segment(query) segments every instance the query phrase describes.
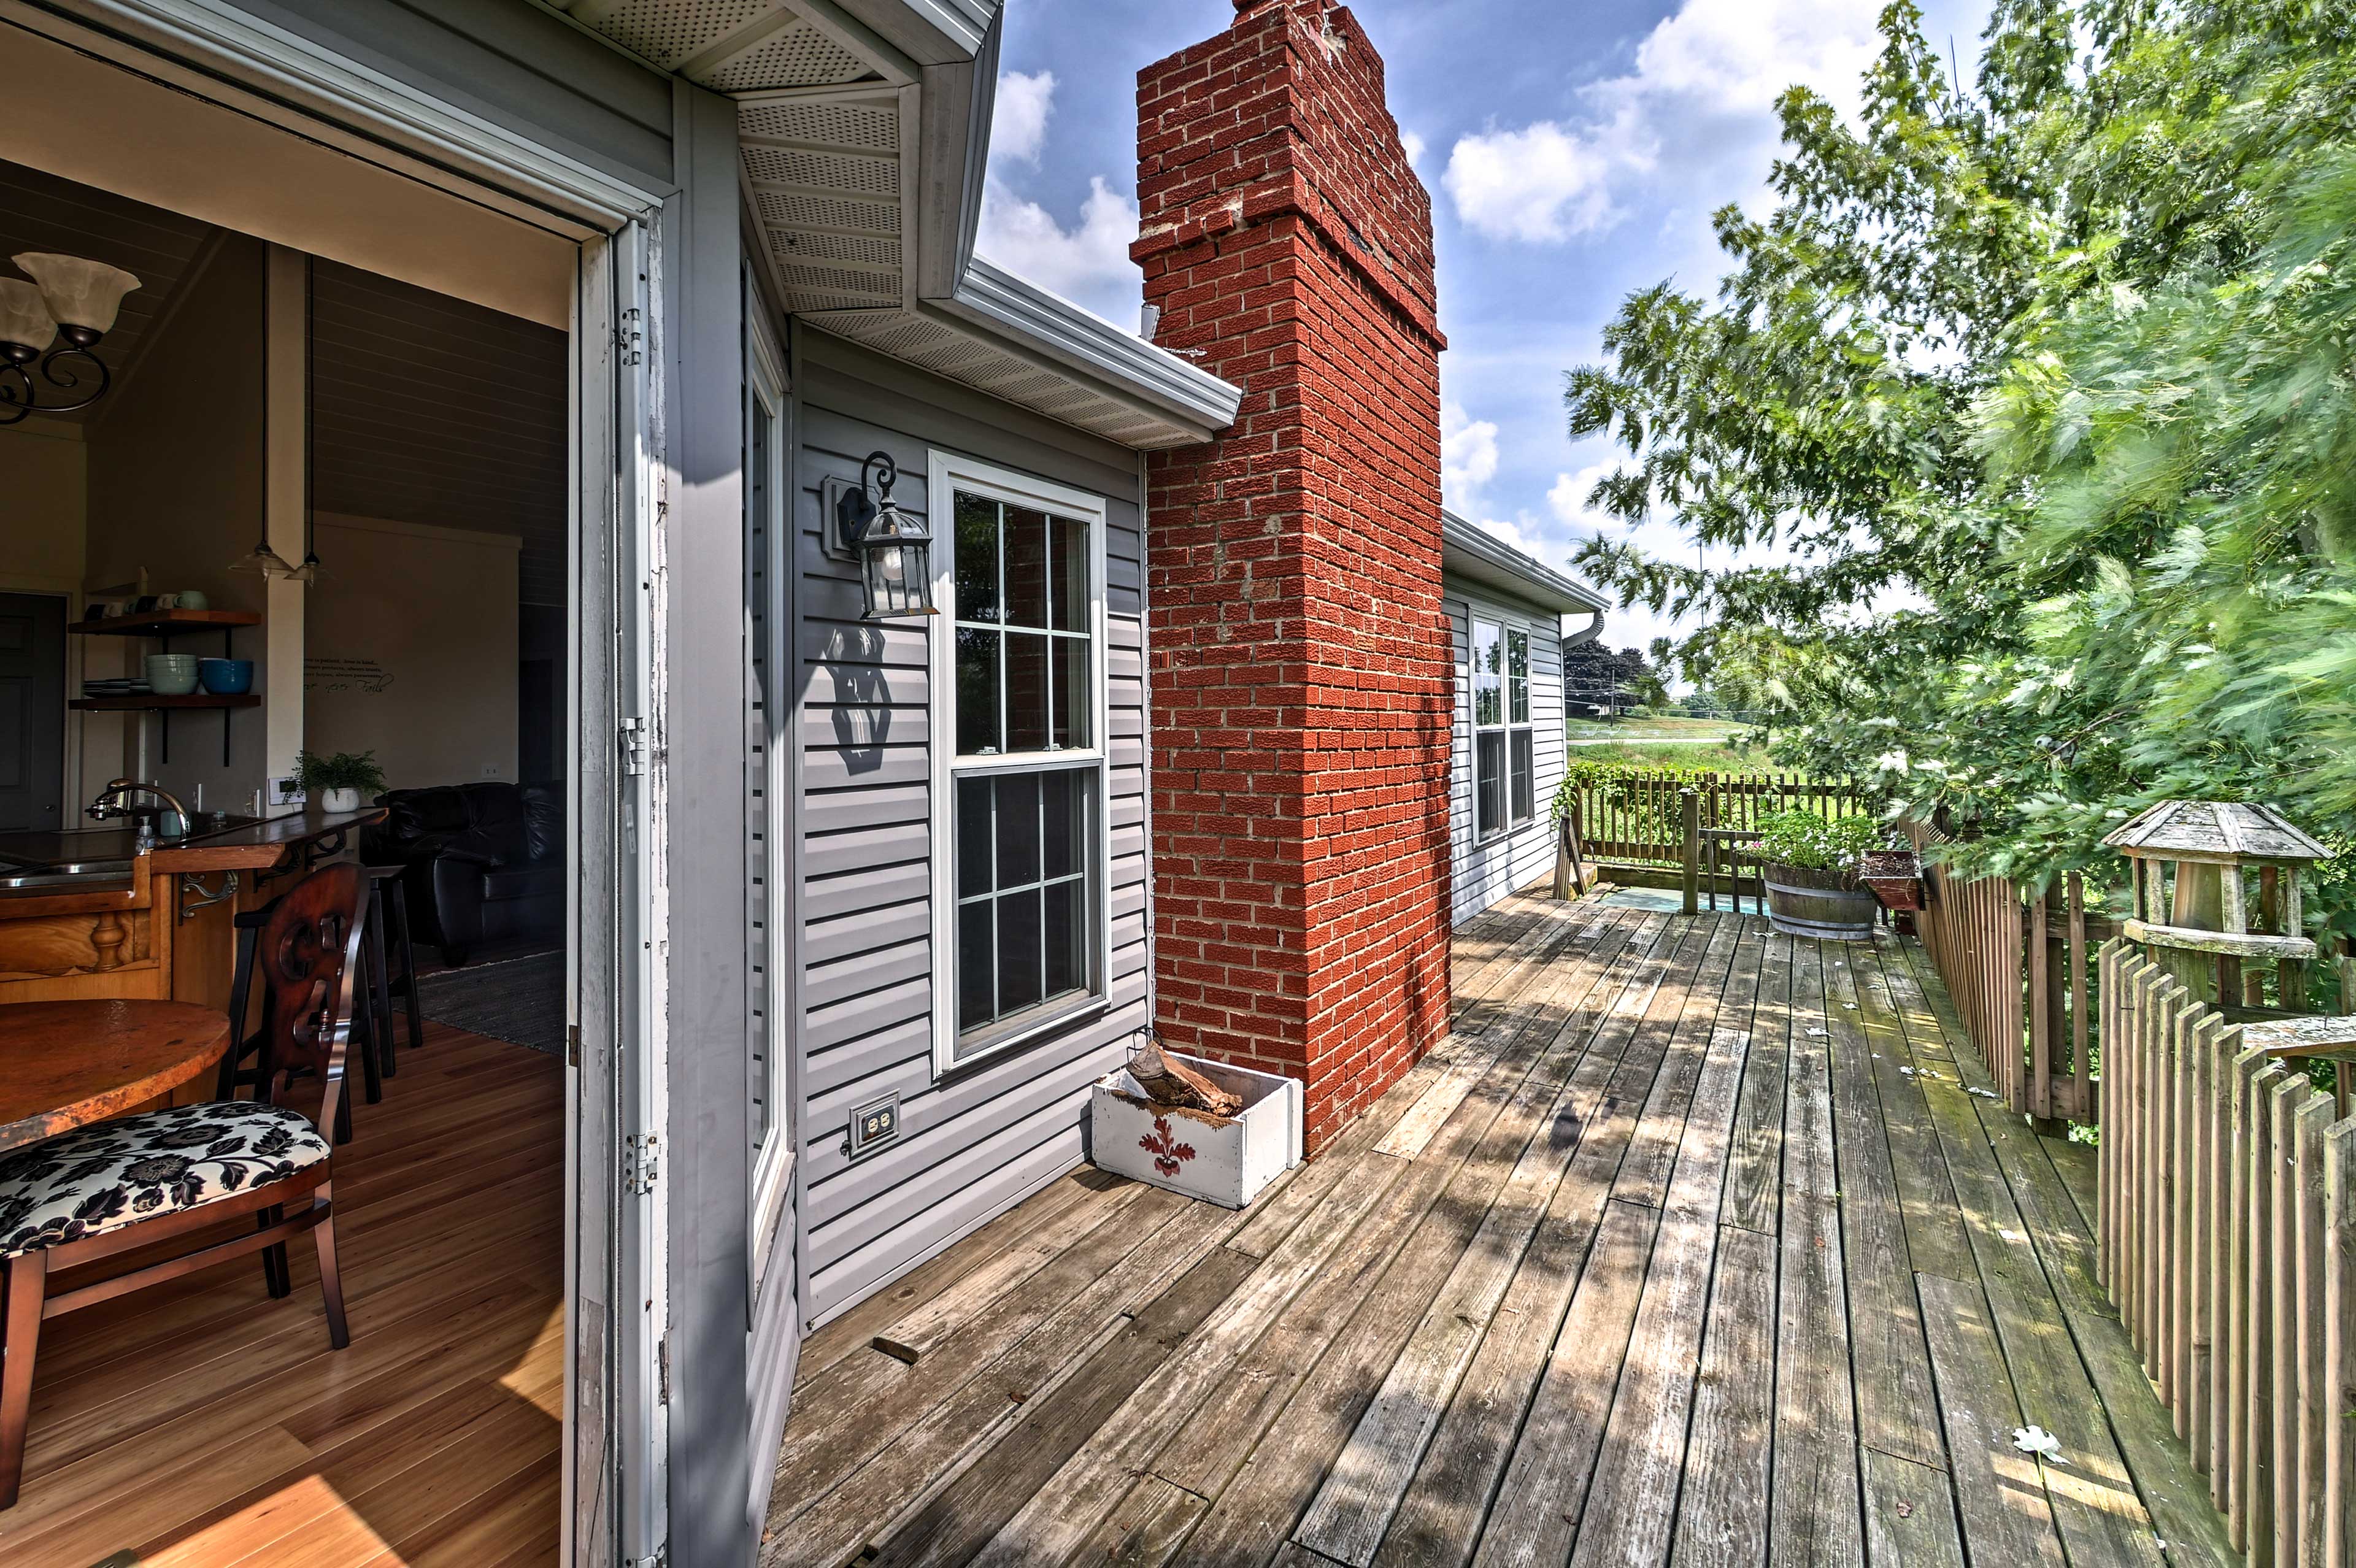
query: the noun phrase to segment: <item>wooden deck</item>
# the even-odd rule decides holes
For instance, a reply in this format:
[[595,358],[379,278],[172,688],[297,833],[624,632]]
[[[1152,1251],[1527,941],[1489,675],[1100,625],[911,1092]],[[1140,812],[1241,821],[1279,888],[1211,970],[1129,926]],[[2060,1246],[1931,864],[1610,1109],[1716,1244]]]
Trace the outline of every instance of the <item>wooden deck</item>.
[[241,1260],[48,1323],[37,1360],[24,1488],[16,1507],[0,1514],[0,1563],[10,1568],[377,1568],[551,1564],[557,1559],[562,1413],[562,1067],[556,1058],[429,1024],[424,1049],[404,1053],[380,1104],[354,1104],[355,1140],[336,1154],[336,1216],[352,1343],[331,1351],[310,1246],[292,1248],[293,1296],[271,1301],[257,1260]]
[[[1081,1171],[813,1336],[806,1347],[764,1545],[764,1565],[1344,1564],[2045,1564],[2082,1568],[2232,1561],[2205,1495],[2092,1278],[2088,1151],[2036,1134],[1986,1098],[1952,1009],[1914,944],[1823,944],[1772,936],[1756,917],[1676,916],[1521,897],[1459,933],[1453,1038],[1323,1153],[1240,1216]],[[2033,1422],[2059,1438],[2060,1457],[2043,1464],[2014,1448],[2014,1429]]]

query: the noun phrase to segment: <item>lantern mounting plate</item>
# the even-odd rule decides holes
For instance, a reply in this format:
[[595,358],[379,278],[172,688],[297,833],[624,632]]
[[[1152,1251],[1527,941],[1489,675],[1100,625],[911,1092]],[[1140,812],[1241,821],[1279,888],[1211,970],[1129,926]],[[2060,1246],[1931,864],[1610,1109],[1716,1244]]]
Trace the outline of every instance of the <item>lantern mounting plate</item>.
[[854,563],[859,558],[858,540],[879,509],[873,497],[856,482],[829,477],[824,483],[824,504],[835,525],[824,536],[826,552],[835,559]]

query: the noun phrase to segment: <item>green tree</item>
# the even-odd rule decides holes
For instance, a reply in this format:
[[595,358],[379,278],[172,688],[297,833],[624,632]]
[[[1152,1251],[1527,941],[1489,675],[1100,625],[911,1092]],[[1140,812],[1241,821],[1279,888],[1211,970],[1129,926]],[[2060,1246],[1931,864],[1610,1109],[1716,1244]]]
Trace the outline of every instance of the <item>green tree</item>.
[[1997,5],[1971,88],[1954,83],[1909,3],[1889,6],[1855,126],[1804,89],[1785,94],[1773,210],[1757,220],[1730,208],[1716,221],[1730,266],[1714,303],[1662,285],[1630,297],[1605,336],[1605,362],[1572,372],[1566,395],[1574,435],[1608,432],[1630,455],[1591,500],[1625,518],[1669,515],[1706,545],[1780,548],[1789,563],[1708,572],[1599,539],[1582,550],[1583,568],[1628,600],[1700,617],[1675,654],[1687,677],[1761,693],[1780,714],[1779,758],[1822,773],[1869,777],[1912,809],[1946,808],[1979,831],[1965,860],[2029,876],[2099,859],[2098,837],[2124,811],[2170,792],[2276,798],[2326,832],[2356,824],[2356,582],[2351,582],[2350,330],[2356,325],[2356,37],[2337,7],[2304,0],[2012,2]]

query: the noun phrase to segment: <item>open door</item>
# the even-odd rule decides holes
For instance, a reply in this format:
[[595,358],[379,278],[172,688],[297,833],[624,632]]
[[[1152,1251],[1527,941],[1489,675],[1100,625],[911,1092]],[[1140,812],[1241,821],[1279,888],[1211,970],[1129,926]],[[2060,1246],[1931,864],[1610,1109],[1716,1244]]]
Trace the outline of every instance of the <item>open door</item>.
[[659,471],[648,347],[656,265],[651,233],[637,222],[583,247],[576,333],[577,526],[573,528],[575,677],[571,702],[576,861],[572,884],[575,1019],[570,1056],[570,1360],[565,1563],[575,1568],[626,1568],[657,1562],[667,1536],[668,1446],[662,1347],[669,1318],[664,1206],[656,1198],[665,1145],[663,1043],[648,937],[659,926],[648,752],[654,653],[648,587]]

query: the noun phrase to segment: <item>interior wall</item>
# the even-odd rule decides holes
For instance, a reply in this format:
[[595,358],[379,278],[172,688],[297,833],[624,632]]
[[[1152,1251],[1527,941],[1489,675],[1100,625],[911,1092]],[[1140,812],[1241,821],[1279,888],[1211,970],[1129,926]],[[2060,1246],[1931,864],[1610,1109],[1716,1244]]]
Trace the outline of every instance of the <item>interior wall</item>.
[[323,514],[316,521],[316,549],[328,574],[310,592],[306,619],[304,731],[307,747],[318,752],[374,751],[392,789],[518,778],[519,541],[515,537]]
[[[55,592],[65,596],[68,619],[80,614],[87,530],[87,449],[79,424],[37,418],[0,428],[0,475],[6,475],[8,503],[0,512],[0,592]],[[62,790],[69,811],[78,808],[87,795],[82,783],[91,766],[110,767],[121,752],[122,721],[117,716],[67,714]],[[67,697],[79,694],[86,637],[66,637]],[[95,744],[99,761],[91,763],[89,748]]]
[[86,451],[80,429],[65,422],[33,420],[0,428],[0,474],[6,474],[7,506],[0,510],[0,590],[75,592],[82,587],[88,496]]
[[[250,550],[265,523],[266,374],[262,341],[266,290],[266,247],[259,240],[230,234],[200,273],[185,283],[186,296],[92,421],[87,438],[88,528],[83,584],[92,590],[132,581],[145,567],[151,592],[201,590],[215,609],[266,610],[265,586],[259,575],[229,571],[229,563]],[[120,753],[100,765],[158,781],[192,805],[201,785],[206,807],[243,810],[266,775],[262,708],[227,709],[230,760],[224,765],[220,712],[174,713],[166,761],[161,715],[122,720]],[[86,638],[86,675],[133,674],[155,645],[141,639]],[[173,650],[216,657],[223,650],[220,636],[203,634],[177,639]],[[234,656],[262,658],[263,627],[231,633]],[[105,743],[92,723],[86,749],[93,753]]]

